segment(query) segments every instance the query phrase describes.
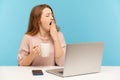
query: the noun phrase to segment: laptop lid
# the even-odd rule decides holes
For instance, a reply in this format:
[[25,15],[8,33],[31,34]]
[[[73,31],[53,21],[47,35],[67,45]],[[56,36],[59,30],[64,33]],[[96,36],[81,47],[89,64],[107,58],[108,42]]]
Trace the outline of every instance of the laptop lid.
[[[99,72],[101,67],[102,58],[104,43],[102,42],[93,42],[91,43],[84,43],[72,44],[68,44],[67,46],[65,59],[64,68],[62,69],[55,69],[47,70],[47,72],[54,74],[61,77],[73,76],[78,75],[87,74]],[[61,72],[62,71],[64,72]]]
[[99,72],[101,67],[102,58],[104,43],[102,42],[93,42],[91,43],[84,43],[72,44],[68,44],[67,47],[65,61],[63,75],[64,77],[69,76],[77,75],[82,74],[86,74]]

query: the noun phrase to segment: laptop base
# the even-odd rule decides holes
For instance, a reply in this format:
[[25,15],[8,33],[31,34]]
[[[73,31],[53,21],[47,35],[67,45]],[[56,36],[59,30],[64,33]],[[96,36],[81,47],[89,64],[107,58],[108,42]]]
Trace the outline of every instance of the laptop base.
[[60,69],[56,69],[46,70],[46,72],[56,75],[61,77],[65,77],[63,75],[63,69],[65,68],[58,68]]

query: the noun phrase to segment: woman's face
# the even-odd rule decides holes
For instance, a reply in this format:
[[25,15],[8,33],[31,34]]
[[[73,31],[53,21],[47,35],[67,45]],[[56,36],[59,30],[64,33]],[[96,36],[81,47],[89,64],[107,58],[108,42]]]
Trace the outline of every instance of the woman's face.
[[53,21],[51,20],[55,20],[53,18],[53,14],[51,10],[52,9],[46,8],[44,8],[42,12],[41,19],[41,23],[40,27],[44,30],[46,31],[50,31],[50,23]]

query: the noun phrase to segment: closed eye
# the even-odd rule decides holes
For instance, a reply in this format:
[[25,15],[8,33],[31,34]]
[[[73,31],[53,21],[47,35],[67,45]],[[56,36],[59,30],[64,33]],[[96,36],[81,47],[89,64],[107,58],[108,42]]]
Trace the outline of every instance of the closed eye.
[[49,17],[49,14],[47,14],[46,17]]

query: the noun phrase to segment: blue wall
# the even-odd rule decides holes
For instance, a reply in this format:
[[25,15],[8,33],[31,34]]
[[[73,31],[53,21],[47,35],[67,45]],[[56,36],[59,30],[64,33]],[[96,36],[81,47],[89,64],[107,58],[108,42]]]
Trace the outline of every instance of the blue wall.
[[28,21],[30,12],[33,6],[44,3],[48,4],[53,8],[55,15],[57,23],[61,28],[61,30],[63,33],[67,43],[89,42],[94,42],[101,41],[105,42],[103,60],[102,65],[115,66],[120,66],[120,18],[120,0],[34,0],[36,1],[31,0],[27,1],[23,0],[14,0],[10,1],[6,0],[0,0],[0,66],[6,66],[17,65],[17,57],[18,51],[20,44],[22,38],[27,29]]

